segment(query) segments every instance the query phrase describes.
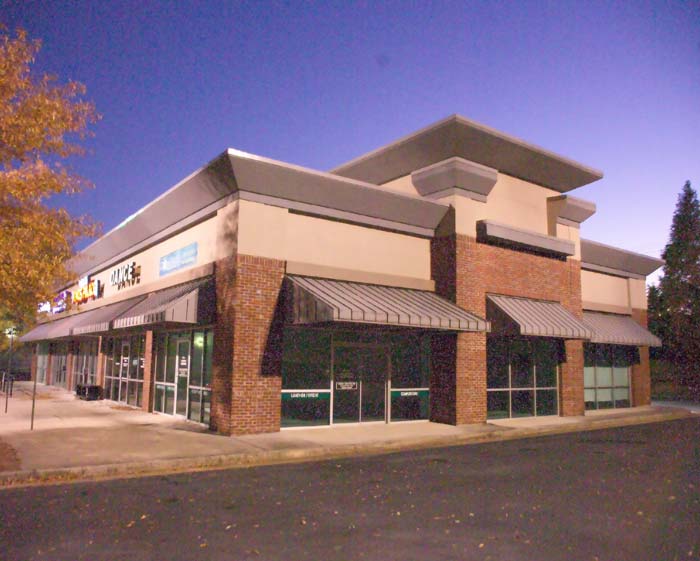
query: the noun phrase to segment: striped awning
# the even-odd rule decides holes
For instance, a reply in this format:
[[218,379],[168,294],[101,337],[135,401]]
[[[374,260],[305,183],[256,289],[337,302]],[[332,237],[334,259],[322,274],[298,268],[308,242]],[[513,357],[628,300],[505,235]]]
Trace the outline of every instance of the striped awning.
[[73,336],[87,335],[110,331],[111,321],[118,317],[133,307],[145,298],[144,295],[119,302],[96,309],[81,315],[83,318],[72,327],[71,332]]
[[583,322],[594,332],[590,342],[621,345],[662,347],[661,340],[636,322],[629,316],[614,314],[584,311],[583,316]]
[[71,328],[76,322],[79,315],[65,317],[54,321],[52,321],[40,324],[19,338],[20,342],[29,342],[53,339],[69,336]]
[[164,289],[153,293],[114,319],[113,328],[125,328],[149,324],[169,322],[183,324],[189,324],[208,323],[213,320],[213,314],[215,310],[215,296],[213,279],[209,277]]
[[436,329],[451,331],[489,331],[489,324],[485,320],[428,291],[344,281],[288,275],[287,278],[291,284],[291,322],[297,324],[308,324],[328,322],[349,322]]
[[570,339],[589,339],[592,335],[592,330],[585,325],[558,302],[544,301],[525,298],[496,295],[487,295],[487,317],[493,323],[494,332],[498,331],[518,335],[552,337]]

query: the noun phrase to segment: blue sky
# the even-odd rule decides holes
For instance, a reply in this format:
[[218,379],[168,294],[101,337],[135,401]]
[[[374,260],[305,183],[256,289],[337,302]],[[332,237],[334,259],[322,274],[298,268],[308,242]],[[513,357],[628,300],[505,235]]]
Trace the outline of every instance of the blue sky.
[[666,242],[677,196],[687,178],[700,189],[700,2],[208,2],[0,1],[0,21],[10,28],[22,27],[44,43],[35,68],[84,83],[103,118],[95,127],[88,157],[71,162],[73,169],[93,182],[96,188],[65,203],[72,212],[92,214],[108,230],[229,146],[316,169],[328,169],[455,112],[604,171],[605,178],[572,194],[597,202],[598,212],[582,226],[583,236],[658,257]]

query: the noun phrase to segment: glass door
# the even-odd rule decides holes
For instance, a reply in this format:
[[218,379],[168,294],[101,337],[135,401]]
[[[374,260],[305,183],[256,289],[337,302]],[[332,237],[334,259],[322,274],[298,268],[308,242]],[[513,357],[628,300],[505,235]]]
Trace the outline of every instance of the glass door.
[[130,343],[127,341],[122,342],[121,349],[120,369],[119,376],[119,393],[117,397],[117,401],[126,402],[127,400],[127,387],[130,363]]
[[187,416],[187,391],[189,383],[190,361],[190,339],[180,339],[177,343],[177,384],[176,407],[175,415]]
[[389,366],[389,354],[386,347],[374,345],[346,344],[337,344],[333,350],[333,424],[379,421],[386,421],[386,401]]

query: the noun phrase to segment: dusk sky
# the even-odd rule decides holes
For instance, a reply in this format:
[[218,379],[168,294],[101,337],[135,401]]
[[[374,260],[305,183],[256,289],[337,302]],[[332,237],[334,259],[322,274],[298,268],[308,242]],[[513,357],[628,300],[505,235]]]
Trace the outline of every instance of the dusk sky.
[[459,114],[603,171],[606,177],[571,194],[596,202],[599,211],[581,227],[583,237],[659,257],[667,240],[677,197],[686,179],[700,190],[700,1],[681,2],[216,2],[0,1],[0,22],[11,29],[21,27],[44,44],[34,68],[84,83],[103,118],[93,129],[89,156],[70,162],[74,170],[94,183],[95,189],[68,200],[67,207],[74,213],[89,213],[102,223],[105,232],[229,147],[324,171],[454,113]]

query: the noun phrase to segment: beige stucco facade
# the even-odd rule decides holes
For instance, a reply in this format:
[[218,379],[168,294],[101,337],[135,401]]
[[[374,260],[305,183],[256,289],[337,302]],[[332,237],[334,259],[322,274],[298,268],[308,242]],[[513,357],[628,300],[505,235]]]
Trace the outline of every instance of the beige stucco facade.
[[348,270],[416,279],[429,280],[431,276],[430,265],[430,241],[424,238],[295,213],[287,209],[250,201],[240,200],[239,204],[238,227],[238,252],[242,254]]
[[582,270],[581,275],[582,299],[584,309],[624,313],[631,313],[632,309],[641,310],[647,310],[646,284],[644,280],[621,277],[588,270]]

